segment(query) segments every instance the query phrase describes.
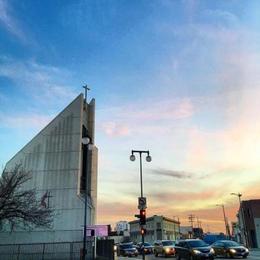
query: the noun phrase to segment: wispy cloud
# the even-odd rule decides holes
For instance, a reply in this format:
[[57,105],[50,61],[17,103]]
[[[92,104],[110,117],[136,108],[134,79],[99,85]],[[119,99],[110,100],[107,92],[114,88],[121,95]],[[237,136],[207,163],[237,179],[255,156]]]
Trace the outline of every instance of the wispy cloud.
[[[102,130],[106,135],[111,136],[124,136],[146,134],[154,131],[163,134],[168,129],[164,126],[167,122],[169,123],[176,122],[180,120],[184,120],[193,116],[196,110],[191,100],[187,98],[174,98],[172,99],[167,99],[162,101],[158,100],[147,100],[144,102],[129,103],[118,107],[112,108],[108,108],[102,111],[98,111],[102,118],[101,119],[98,128]],[[106,121],[106,118],[113,118],[112,120]],[[159,122],[156,126],[155,122]]]
[[0,0],[0,23],[11,33],[17,37],[24,42],[26,41],[26,38],[21,26],[12,14],[12,10],[10,5],[10,1],[2,0]]
[[164,169],[155,169],[150,171],[150,174],[153,174],[159,176],[164,176],[176,178],[181,179],[188,179],[192,178],[192,173],[187,172],[183,171],[166,170]]
[[162,101],[154,100],[143,102],[139,104],[135,104],[125,108],[122,112],[123,117],[128,113],[128,117],[133,119],[142,121],[145,120],[152,120],[156,121],[161,120],[159,121],[166,120],[175,120],[182,119],[190,117],[195,113],[195,109],[192,102],[190,98],[175,98],[171,99],[165,99]]
[[26,128],[34,129],[32,128],[40,129],[45,126],[50,122],[53,117],[54,116],[50,116],[35,114],[25,114],[21,115],[17,114],[9,115],[1,114],[0,112],[0,127],[9,128],[13,128],[17,129],[21,128],[25,129]]
[[102,124],[102,128],[105,132],[106,135],[114,137],[127,136],[130,134],[130,130],[128,126],[126,125],[114,122],[106,122]]
[[74,98],[78,93],[73,88],[73,86],[69,86],[67,82],[70,81],[71,73],[64,69],[52,66],[40,64],[32,60],[25,61],[15,60],[11,58],[2,56],[0,59],[0,76],[8,78],[15,82],[18,88],[22,89],[24,93],[25,93],[33,99],[31,100],[37,100],[41,104],[49,104],[52,102],[59,103],[64,101],[68,102]]

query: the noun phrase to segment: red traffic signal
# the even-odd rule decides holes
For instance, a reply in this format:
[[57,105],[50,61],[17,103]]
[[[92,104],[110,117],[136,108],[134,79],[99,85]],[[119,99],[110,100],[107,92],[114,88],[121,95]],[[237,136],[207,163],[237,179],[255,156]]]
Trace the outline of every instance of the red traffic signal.
[[146,223],[146,210],[140,210],[140,225],[145,225]]

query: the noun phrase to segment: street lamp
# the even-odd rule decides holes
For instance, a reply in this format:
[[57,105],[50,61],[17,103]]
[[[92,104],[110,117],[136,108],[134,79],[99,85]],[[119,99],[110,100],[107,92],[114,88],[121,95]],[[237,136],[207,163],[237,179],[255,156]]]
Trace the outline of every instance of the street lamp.
[[82,138],[83,156],[83,163],[86,165],[83,165],[83,167],[85,175],[85,183],[84,206],[84,226],[83,245],[83,258],[81,259],[85,260],[86,258],[86,246],[87,228],[87,210],[88,202],[87,204],[88,198],[88,191],[87,193],[88,187],[88,175],[87,177],[88,171],[88,154],[89,146],[92,142],[91,138],[88,136],[86,136]]
[[223,211],[224,221],[225,225],[226,235],[229,236],[230,239],[230,233],[228,224],[225,212],[224,204],[216,204],[216,206],[221,206]]
[[[130,159],[131,161],[135,161],[136,158],[134,154],[139,154],[140,162],[140,179],[141,195],[141,199],[143,199],[143,188],[142,171],[142,154],[147,154],[146,159],[147,162],[151,162],[152,161],[152,157],[150,155],[149,151],[137,150],[132,150],[131,153]],[[141,232],[142,238],[142,245],[144,249],[144,240],[145,232]],[[143,249],[142,254],[142,259],[144,260],[145,258],[145,253]],[[143,226],[140,222],[141,227],[141,231],[144,231]]]
[[[243,234],[244,232],[244,238],[246,246],[248,247],[247,233],[245,224],[244,213],[243,211],[241,199],[242,195],[241,193],[230,193],[230,195],[233,195],[238,197],[239,203],[239,208],[241,211],[241,217],[243,229],[240,224],[240,219],[239,222],[239,228],[242,232]],[[238,211],[239,213],[239,210]]]
[[151,162],[152,161],[152,157],[150,156],[149,151],[136,150],[132,150],[130,158],[131,161],[135,161],[136,157],[135,157],[134,153],[138,153],[140,158],[140,175],[141,191],[141,197],[143,197],[143,189],[142,174],[142,153],[147,154],[146,159],[147,162]]

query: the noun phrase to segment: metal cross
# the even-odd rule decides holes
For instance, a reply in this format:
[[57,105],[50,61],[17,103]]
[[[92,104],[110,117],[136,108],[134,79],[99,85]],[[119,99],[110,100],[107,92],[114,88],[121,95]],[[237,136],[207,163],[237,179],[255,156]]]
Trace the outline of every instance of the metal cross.
[[85,90],[85,99],[87,103],[87,91],[90,90],[90,89],[87,84],[84,86],[83,87]]

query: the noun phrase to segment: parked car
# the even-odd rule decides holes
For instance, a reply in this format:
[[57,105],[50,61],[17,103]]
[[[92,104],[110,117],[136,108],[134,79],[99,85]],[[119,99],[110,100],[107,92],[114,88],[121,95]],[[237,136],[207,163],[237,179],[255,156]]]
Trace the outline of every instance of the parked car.
[[146,242],[145,241],[143,246],[142,242],[141,242],[137,244],[137,247],[136,247],[140,255],[141,253],[142,255],[143,250],[145,254],[149,254],[153,253],[153,248],[154,248],[150,243]]
[[229,257],[227,258],[240,257],[247,258],[248,254],[249,256],[249,252],[248,248],[245,247],[234,241],[230,240],[220,240],[218,241],[217,241],[211,245],[215,252],[215,255],[218,256]]
[[174,256],[175,254],[175,245],[174,241],[168,240],[159,240],[154,243],[154,254],[157,258],[158,255],[162,255],[166,257],[171,255]]
[[122,243],[117,246],[117,256],[130,256],[128,257],[134,256],[138,256],[138,251],[132,242],[128,243]]
[[176,252],[176,258],[177,260],[184,259],[192,260],[199,259],[210,259],[210,260],[214,259],[214,249],[212,248],[202,240],[198,239],[188,239],[184,240],[180,240],[175,246]]

